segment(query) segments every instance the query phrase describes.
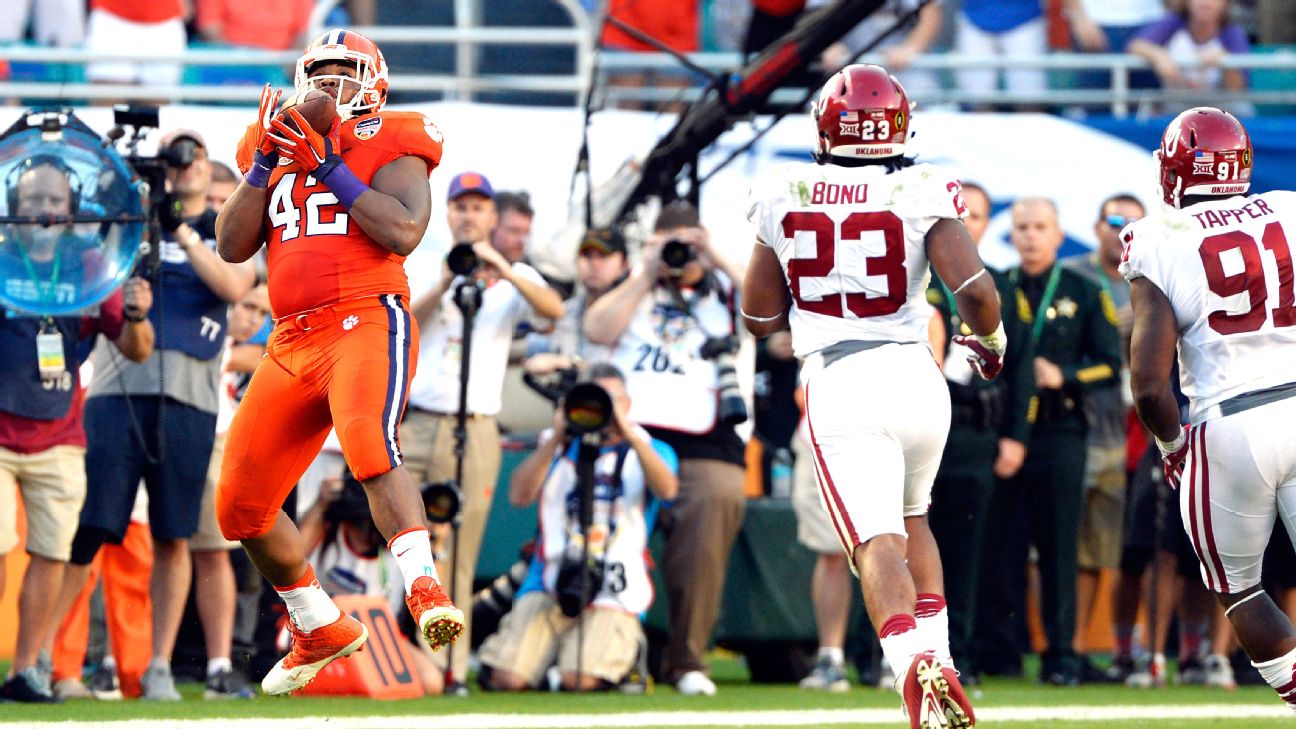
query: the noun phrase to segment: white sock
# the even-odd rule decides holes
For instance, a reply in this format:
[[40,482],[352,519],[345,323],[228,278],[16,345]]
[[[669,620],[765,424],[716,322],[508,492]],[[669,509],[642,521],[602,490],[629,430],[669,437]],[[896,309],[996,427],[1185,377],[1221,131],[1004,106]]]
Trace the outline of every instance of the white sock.
[[419,577],[430,576],[434,582],[440,582],[433,558],[429,531],[422,527],[414,527],[398,533],[389,543],[388,547],[395,560],[404,580],[405,594],[410,594],[412,585]]
[[293,585],[275,588],[279,596],[287,606],[290,619],[302,632],[309,632],[317,628],[329,625],[338,620],[341,615],[340,610],[319,584],[312,567],[308,564],[306,573]]
[[1290,652],[1277,658],[1260,663],[1251,662],[1269,685],[1275,689],[1291,710],[1296,711],[1296,670],[1296,648]]
[[216,658],[209,658],[207,664],[207,676],[210,677],[222,671],[228,671],[232,670],[232,663],[230,657],[220,657]]
[[917,630],[925,645],[930,646],[942,664],[952,668],[953,664],[949,643],[948,611],[944,598],[938,594],[922,593],[918,595],[915,613]]
[[916,625],[913,615],[899,614],[888,619],[879,632],[880,643],[884,654],[891,666],[893,673],[897,678],[903,676],[909,668],[914,656],[928,648],[924,643]]
[[844,664],[844,652],[842,647],[833,647],[821,646],[818,650],[818,657],[827,659],[831,663],[836,666],[840,666]]

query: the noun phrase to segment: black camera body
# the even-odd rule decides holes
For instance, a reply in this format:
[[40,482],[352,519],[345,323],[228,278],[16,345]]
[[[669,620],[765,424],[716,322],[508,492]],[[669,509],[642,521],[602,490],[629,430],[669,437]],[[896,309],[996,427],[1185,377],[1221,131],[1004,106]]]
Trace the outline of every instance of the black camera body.
[[740,389],[736,372],[735,356],[739,348],[739,342],[736,336],[728,336],[708,338],[701,348],[700,353],[702,357],[715,363],[717,368],[717,386],[719,399],[717,417],[720,424],[732,427],[748,420],[747,408]]
[[457,243],[452,247],[447,255],[446,262],[452,273],[462,276],[473,276],[479,269],[482,263],[473,248],[473,243]]
[[563,410],[568,432],[578,435],[600,433],[613,419],[613,406],[610,396],[605,389],[592,382],[582,382],[571,387],[563,398]]
[[560,609],[564,615],[570,618],[576,618],[602,589],[606,568],[602,559],[592,557],[582,560],[579,548],[572,551],[570,543],[569,548],[564,554],[560,563],[555,586]]
[[692,247],[686,243],[677,239],[670,239],[663,244],[660,255],[663,266],[670,271],[675,272],[682,270],[688,263],[694,260],[695,253]]

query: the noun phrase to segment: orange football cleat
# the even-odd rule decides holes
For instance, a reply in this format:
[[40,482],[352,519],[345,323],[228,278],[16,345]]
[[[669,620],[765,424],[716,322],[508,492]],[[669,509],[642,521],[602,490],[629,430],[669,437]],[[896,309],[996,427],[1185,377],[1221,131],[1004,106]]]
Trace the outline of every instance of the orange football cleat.
[[439,584],[430,577],[424,575],[416,580],[406,598],[407,605],[425,641],[434,651],[454,642],[463,631],[465,620],[463,612],[454,605],[444,592]]
[[288,624],[294,638],[289,654],[276,663],[262,681],[263,691],[269,695],[281,695],[290,693],[308,685],[324,667],[334,660],[348,656],[360,649],[368,638],[368,629],[356,619],[344,613],[335,622],[308,632],[300,632],[290,619]]
[[975,715],[953,668],[942,665],[932,652],[928,651],[915,656],[902,682],[901,692],[905,710],[910,722],[911,729],[968,729],[975,726]]

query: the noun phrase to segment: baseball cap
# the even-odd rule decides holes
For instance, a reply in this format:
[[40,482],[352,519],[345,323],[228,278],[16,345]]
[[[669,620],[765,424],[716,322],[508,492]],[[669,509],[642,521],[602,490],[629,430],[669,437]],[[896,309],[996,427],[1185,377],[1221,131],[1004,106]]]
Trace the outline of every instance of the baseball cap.
[[493,199],[494,191],[488,180],[481,174],[473,172],[464,172],[455,176],[450,182],[447,200],[452,201],[465,194],[472,193],[480,194]]
[[610,229],[595,229],[587,232],[580,242],[578,249],[578,255],[589,249],[595,249],[607,254],[618,252],[625,254],[627,249],[625,239],[618,231]]
[[184,138],[190,139],[197,143],[197,145],[207,149],[205,141],[201,134],[195,130],[180,128],[168,132],[160,138],[158,146],[161,149],[166,148],[178,140]]

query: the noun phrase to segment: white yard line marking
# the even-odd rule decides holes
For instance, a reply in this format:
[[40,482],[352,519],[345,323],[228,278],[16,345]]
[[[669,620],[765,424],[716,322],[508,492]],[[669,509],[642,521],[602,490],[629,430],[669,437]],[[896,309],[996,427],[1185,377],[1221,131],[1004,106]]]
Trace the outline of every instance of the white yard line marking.
[[[398,725],[404,729],[601,729],[605,727],[643,727],[764,726],[797,727],[843,725],[902,726],[904,721],[898,709],[738,711],[696,711],[590,714],[481,714],[393,715],[373,717],[322,716],[272,719],[275,729],[381,729]],[[1079,705],[992,707],[977,712],[978,723],[1069,721],[1161,720],[1176,719],[1239,719],[1292,717],[1292,711],[1277,703],[1260,705],[1232,704],[1113,706]],[[259,718],[126,720],[109,722],[40,722],[41,729],[60,727],[95,727],[145,729],[263,729],[269,719]],[[32,726],[31,722],[0,722],[0,726]]]

